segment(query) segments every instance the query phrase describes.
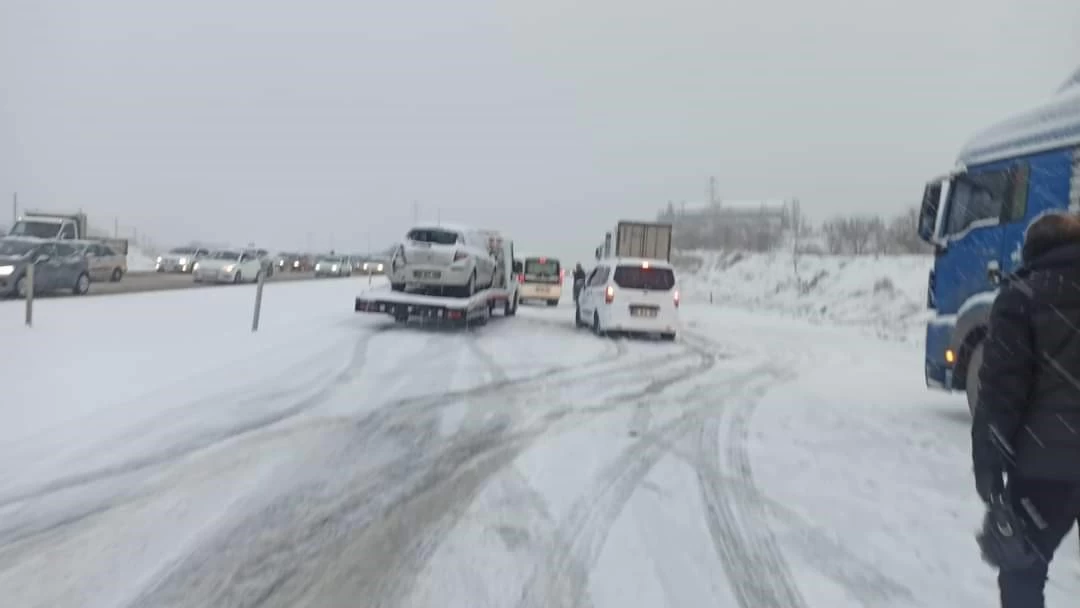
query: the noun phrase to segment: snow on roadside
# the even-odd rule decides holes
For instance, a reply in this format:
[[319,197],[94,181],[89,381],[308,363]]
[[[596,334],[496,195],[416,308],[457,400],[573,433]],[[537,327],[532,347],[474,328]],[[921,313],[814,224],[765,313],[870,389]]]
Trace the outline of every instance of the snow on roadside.
[[915,337],[928,316],[926,305],[927,276],[933,261],[933,257],[914,255],[890,256],[844,256],[800,254],[797,259],[787,250],[764,253],[693,251],[677,253],[673,258],[680,270],[680,282],[686,301],[708,302],[760,310],[768,310],[814,321],[836,322],[869,328],[880,337],[905,340]]
[[[174,440],[190,424],[263,415],[293,403],[330,382],[351,361],[357,336],[375,320],[356,318],[351,305],[361,282],[345,280],[267,285],[265,292],[259,333],[250,332],[255,287],[246,286],[75,299],[40,300],[35,306],[35,325],[31,330],[23,326],[19,302],[0,303],[0,341],[11,354],[0,371],[6,397],[0,401],[0,479],[4,479],[0,492],[7,494],[26,484],[44,483],[52,473],[75,474],[74,468],[106,466],[159,441]],[[106,450],[96,449],[103,442],[119,438]],[[143,433],[124,437],[135,428],[144,428]],[[163,418],[171,424],[153,424]],[[222,403],[223,395],[236,398]]]

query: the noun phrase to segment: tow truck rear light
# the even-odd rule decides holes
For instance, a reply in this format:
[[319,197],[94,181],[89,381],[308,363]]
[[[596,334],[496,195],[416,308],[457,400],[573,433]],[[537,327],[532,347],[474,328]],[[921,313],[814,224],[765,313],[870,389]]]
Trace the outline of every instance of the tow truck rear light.
[[454,255],[453,262],[457,262],[462,260],[468,258],[468,253],[461,251],[456,251]]
[[674,290],[673,299],[674,305],[677,309],[679,307],[680,301],[680,294],[678,290]]
[[605,303],[610,304],[613,302],[615,294],[614,287],[610,285],[606,287],[605,296]]

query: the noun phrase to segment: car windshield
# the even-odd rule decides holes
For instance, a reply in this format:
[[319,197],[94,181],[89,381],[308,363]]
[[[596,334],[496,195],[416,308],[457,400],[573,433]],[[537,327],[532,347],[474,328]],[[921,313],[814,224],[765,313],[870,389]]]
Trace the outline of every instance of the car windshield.
[[537,276],[554,277],[559,275],[560,269],[560,265],[557,260],[546,258],[535,258],[531,259],[527,259],[525,263],[525,274],[530,275]]
[[413,229],[408,233],[407,238],[412,241],[444,245],[453,245],[459,242],[459,236],[457,232],[440,229]]
[[318,260],[318,263],[327,264],[338,264],[342,262],[341,258],[323,257]]
[[18,241],[6,240],[0,242],[0,255],[7,256],[23,256],[33,251],[37,246],[37,244]]
[[220,251],[212,253],[209,257],[212,259],[227,260],[236,260],[240,258],[240,253],[229,251]]
[[616,285],[623,288],[647,290],[657,290],[664,291],[671,290],[675,285],[675,279],[674,272],[669,268],[659,268],[625,265],[616,268],[613,279]]
[[174,248],[169,251],[170,254],[185,255],[192,255],[197,251],[193,248],[181,247],[179,248]]

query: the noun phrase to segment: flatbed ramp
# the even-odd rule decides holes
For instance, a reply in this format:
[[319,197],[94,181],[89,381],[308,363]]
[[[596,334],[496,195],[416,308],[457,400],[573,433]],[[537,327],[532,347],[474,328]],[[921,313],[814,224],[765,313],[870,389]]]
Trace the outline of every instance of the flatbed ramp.
[[470,297],[457,298],[379,289],[362,293],[355,300],[355,312],[387,314],[402,323],[412,320],[468,326],[485,324],[494,314],[497,304],[504,303],[504,313],[507,317],[516,313],[516,306],[511,306],[507,301],[507,295],[504,290],[484,290]]

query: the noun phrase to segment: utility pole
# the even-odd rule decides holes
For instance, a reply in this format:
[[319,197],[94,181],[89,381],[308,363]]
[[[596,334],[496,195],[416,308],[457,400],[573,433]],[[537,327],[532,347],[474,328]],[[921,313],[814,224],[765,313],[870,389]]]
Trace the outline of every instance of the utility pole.
[[12,210],[13,214],[12,219],[13,224],[18,221],[18,196],[16,191],[13,195],[13,205]]
[[418,223],[419,211],[419,205],[417,201],[413,201],[413,222],[414,224]]
[[708,184],[708,200],[710,205],[716,204],[716,180],[715,176],[710,176]]
[[436,224],[441,226],[441,209],[437,209],[437,220]]

